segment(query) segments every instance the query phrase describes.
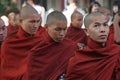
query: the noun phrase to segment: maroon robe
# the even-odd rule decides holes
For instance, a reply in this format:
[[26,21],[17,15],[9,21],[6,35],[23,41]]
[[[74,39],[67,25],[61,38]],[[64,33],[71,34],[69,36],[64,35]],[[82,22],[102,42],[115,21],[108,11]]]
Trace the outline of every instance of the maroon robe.
[[83,29],[79,28],[81,29],[76,28],[71,25],[70,26],[67,31],[66,37],[76,42],[77,43],[85,43],[86,44],[87,37]]
[[82,50],[75,53],[75,56],[71,58],[69,63],[67,71],[67,75],[66,80],[120,80],[120,46],[115,44],[113,44],[110,46],[103,47],[99,44],[98,44],[95,42],[89,39],[88,42],[88,46]]
[[35,45],[39,42],[39,37],[36,37],[27,33],[22,30],[22,28],[20,28],[17,34],[13,35],[14,36],[9,37],[3,42],[2,47],[2,54],[1,52],[2,56],[1,58],[2,62],[1,64],[2,66],[2,77],[3,79],[1,80],[22,80],[23,76],[26,71],[26,66],[28,54],[27,51],[28,51]]
[[19,28],[19,26],[15,25],[17,26],[13,26],[9,24],[7,27],[7,37],[11,36],[17,33],[17,32]]
[[45,30],[45,28],[41,26],[40,26],[36,34],[38,36],[40,36]]
[[110,46],[111,46],[112,43],[113,45],[114,41],[114,29],[113,24],[108,28],[110,29],[108,39],[106,44]]
[[58,77],[63,73],[65,73],[70,56],[71,58],[74,55],[75,45],[72,41],[73,40],[65,39],[61,42],[56,42],[51,39],[48,35],[46,31],[42,34],[41,39],[42,39],[39,44],[32,49],[29,53],[30,55],[28,63],[28,80],[57,80]]
[[0,80],[1,78],[1,46],[2,42],[0,42]]

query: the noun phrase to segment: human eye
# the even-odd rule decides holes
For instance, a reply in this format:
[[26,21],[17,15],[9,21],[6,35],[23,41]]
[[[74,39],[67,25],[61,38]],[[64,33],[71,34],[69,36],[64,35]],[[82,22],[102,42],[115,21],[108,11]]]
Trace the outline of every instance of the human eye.
[[97,28],[98,26],[99,25],[95,24],[94,27]]
[[108,23],[106,23],[102,24],[106,27],[108,26]]
[[28,21],[31,23],[35,23],[35,20],[30,20],[32,21]]
[[55,28],[56,31],[60,31],[62,29],[60,28]]

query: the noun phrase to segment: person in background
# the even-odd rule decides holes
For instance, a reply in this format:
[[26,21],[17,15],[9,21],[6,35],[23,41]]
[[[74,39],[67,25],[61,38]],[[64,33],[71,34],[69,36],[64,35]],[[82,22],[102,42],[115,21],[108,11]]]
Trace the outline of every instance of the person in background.
[[8,15],[8,19],[9,25],[7,27],[7,37],[11,36],[17,33],[18,30],[20,26],[19,19],[20,11],[18,9],[14,12],[10,12]]
[[1,47],[2,43],[5,39],[7,35],[7,30],[4,22],[0,17],[0,80],[1,78]]
[[87,15],[93,12],[98,12],[98,11],[101,6],[101,5],[98,1],[95,1],[91,2],[89,7],[88,8],[88,13],[85,14],[83,18],[83,23],[82,28],[85,29],[84,20],[84,19],[86,16]]
[[36,37],[36,33],[38,30],[40,24],[41,18],[40,14],[38,14],[38,13],[32,6],[28,5],[27,5],[23,7],[22,8],[20,12],[20,24],[21,26],[16,34],[7,38],[3,43],[1,49],[1,56],[2,54],[1,61],[1,70],[2,76],[1,80],[24,80],[22,79],[26,80],[26,77],[24,75],[26,71],[27,63],[27,59],[29,55],[28,53],[27,55],[27,51],[28,51],[37,44],[38,44],[40,38],[38,37]]
[[[114,29],[114,39],[117,44],[120,44],[120,31],[119,33],[120,29],[120,1],[118,0],[119,1],[115,1],[114,4],[116,3],[116,9],[117,9],[115,14],[114,17],[113,21]],[[114,5],[114,7],[115,7],[115,6]]]
[[[81,28],[83,20],[82,22],[83,18],[83,16],[80,12],[76,11],[72,13],[74,14],[71,15],[71,21],[70,28],[69,26],[67,32],[66,37],[72,40],[77,44],[75,45],[79,45],[79,44],[83,45],[83,47],[87,44],[86,43],[87,37],[83,29]],[[81,50],[82,48],[82,47],[80,48]]]
[[67,27],[69,27],[71,22],[71,16],[73,12],[78,10],[78,1],[76,0],[68,0],[67,3],[68,4],[67,9],[63,11],[63,14],[66,16],[67,20]]

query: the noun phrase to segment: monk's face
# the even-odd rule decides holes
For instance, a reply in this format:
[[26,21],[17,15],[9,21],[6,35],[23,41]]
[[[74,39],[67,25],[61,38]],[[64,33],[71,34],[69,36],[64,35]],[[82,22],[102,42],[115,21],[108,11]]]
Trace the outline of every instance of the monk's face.
[[29,17],[25,19],[21,19],[23,20],[19,22],[21,22],[21,26],[25,32],[29,33],[30,34],[35,34],[37,31],[40,25],[41,17],[40,15],[36,14],[32,14],[28,16]]
[[97,17],[92,17],[91,20],[91,22],[87,30],[87,33],[90,38],[95,41],[99,43],[105,43],[107,40],[108,35],[109,31],[109,26],[108,28],[107,20],[105,16],[95,16]]
[[2,41],[6,38],[7,34],[6,26],[5,25],[3,21],[0,21],[0,41]]
[[47,31],[50,37],[56,42],[61,42],[65,36],[67,29],[67,22],[65,21],[56,21],[56,23],[52,24],[47,27],[46,28]]
[[104,12],[104,14],[109,22],[110,18],[110,11],[106,9]]
[[13,26],[15,26],[15,13],[11,13],[7,16],[9,16],[9,24]]
[[79,28],[81,28],[82,24],[82,18],[84,17],[80,14],[76,14],[76,17],[73,19],[71,19],[71,23],[74,27]]

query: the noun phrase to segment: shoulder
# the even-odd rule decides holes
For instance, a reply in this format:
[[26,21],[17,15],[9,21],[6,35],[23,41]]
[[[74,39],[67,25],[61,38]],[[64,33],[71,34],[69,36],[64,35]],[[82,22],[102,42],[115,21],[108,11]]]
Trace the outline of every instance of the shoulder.
[[10,36],[6,38],[3,42],[4,43],[14,42],[15,39],[17,39],[17,36],[15,35],[11,36]]

